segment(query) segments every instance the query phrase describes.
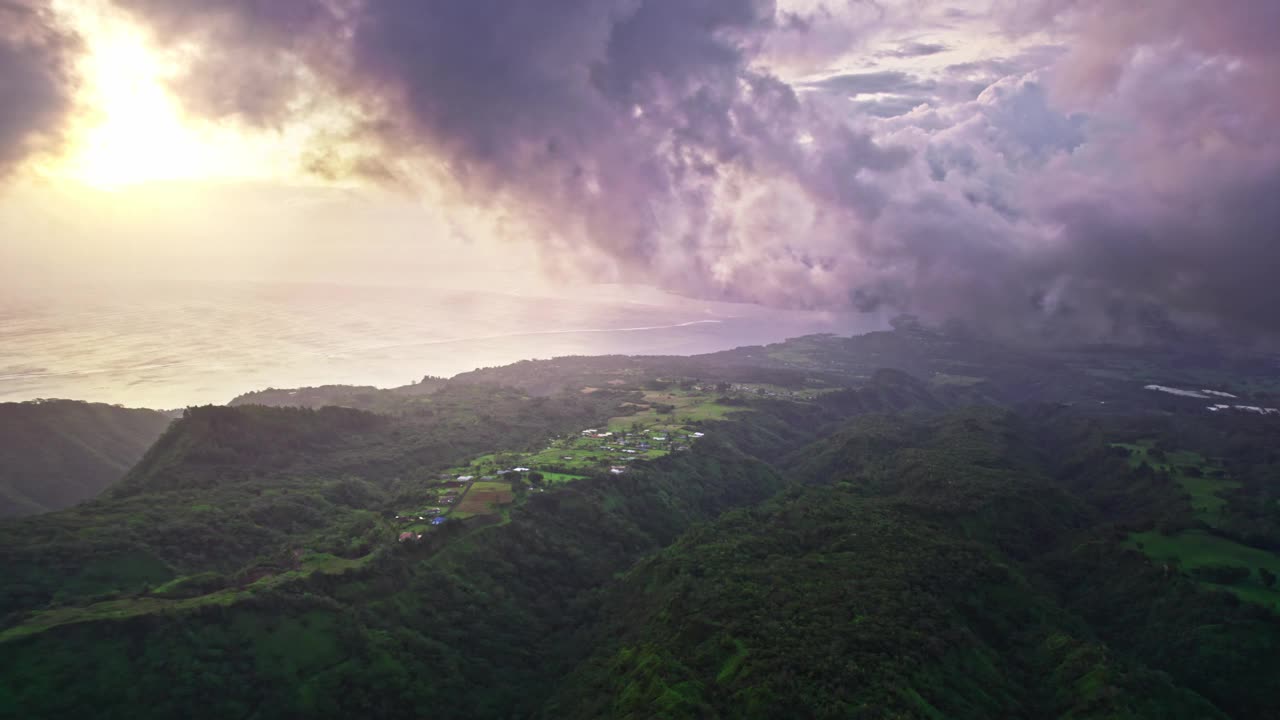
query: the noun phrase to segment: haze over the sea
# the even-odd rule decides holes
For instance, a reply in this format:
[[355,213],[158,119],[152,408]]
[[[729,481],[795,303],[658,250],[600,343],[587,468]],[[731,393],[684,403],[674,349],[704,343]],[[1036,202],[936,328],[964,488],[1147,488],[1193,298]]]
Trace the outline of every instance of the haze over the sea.
[[558,297],[483,289],[470,290],[314,283],[246,283],[172,286],[166,291],[123,296],[114,288],[89,289],[74,297],[60,292],[0,296],[0,401],[60,397],[159,408],[226,402],[240,393],[264,388],[335,384],[394,386],[413,382],[428,374],[448,376],[474,368],[570,354],[694,354],[774,341],[814,332],[855,332],[877,328],[880,319],[861,315],[767,310],[757,306],[701,302],[636,288],[600,287]]

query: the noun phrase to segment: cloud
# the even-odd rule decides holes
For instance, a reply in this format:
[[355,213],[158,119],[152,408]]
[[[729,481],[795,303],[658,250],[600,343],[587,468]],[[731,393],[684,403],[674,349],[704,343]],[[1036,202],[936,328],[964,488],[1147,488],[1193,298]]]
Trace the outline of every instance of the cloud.
[[[462,197],[514,219],[512,234],[540,244],[548,260],[604,278],[648,282],[691,294],[803,307],[888,307],[1015,332],[1044,330],[1117,336],[1138,332],[1154,316],[1251,332],[1280,332],[1280,317],[1262,310],[1280,302],[1280,290],[1264,276],[1277,262],[1280,221],[1272,198],[1280,186],[1278,55],[1268,29],[1280,25],[1277,3],[1248,0],[1213,6],[1191,0],[1118,4],[1099,0],[997,0],[991,32],[1026,41],[1020,51],[953,64],[936,70],[844,72],[791,85],[770,64],[837,56],[834,38],[853,49],[881,22],[897,36],[910,15],[892,3],[858,3],[852,11],[822,2],[781,10],[768,0],[548,0],[541,2],[418,0],[119,0],[165,41],[201,48],[178,88],[193,110],[265,127],[288,121],[336,98],[358,119],[350,132],[367,154],[354,166],[383,169],[412,158],[444,175]],[[909,8],[977,32],[985,17],[912,2]],[[894,49],[906,59],[943,51],[941,47],[906,44]],[[317,166],[332,174],[347,167],[321,152]],[[805,38],[822,47],[806,56]]]
[[[883,199],[871,178],[905,163],[903,150],[882,146],[837,120],[816,117],[789,86],[751,62],[779,21],[771,2],[562,0],[533,4],[486,0],[465,3],[395,0],[347,5],[344,15],[325,2],[262,15],[258,3],[128,1],[128,5],[169,41],[217,45],[178,86],[201,107],[246,121],[271,125],[309,93],[334,92],[373,115],[363,139],[393,153],[422,153],[444,167],[463,195],[520,216],[522,235],[544,243],[553,259],[572,258],[610,278],[644,279],[686,292],[809,304],[824,303],[830,290],[805,278],[822,275],[825,261],[799,249],[772,248],[759,233],[764,226],[786,227],[795,208],[767,202],[758,189],[771,186],[810,206],[831,204],[821,212],[823,225],[850,227],[875,213]],[[291,70],[281,75],[269,107],[208,104],[207,97],[233,97],[211,91],[209,78],[237,77],[264,56]],[[760,253],[770,258],[776,274],[753,288],[739,281]]]
[[917,42],[905,42],[894,49],[880,53],[882,57],[905,58],[911,58],[931,56],[948,51],[951,47],[939,43]]
[[871,100],[857,100],[852,103],[855,112],[864,115],[879,117],[894,117],[904,115],[923,105],[928,105],[933,101],[933,97],[923,96],[891,96],[886,98]]
[[1075,38],[1070,51],[1053,70],[1051,87],[1056,105],[1089,113],[1092,118],[1086,142],[1046,173],[1045,184],[1056,188],[1033,203],[1032,209],[1061,234],[1052,261],[1087,292],[1113,299],[1114,304],[1141,299],[1183,319],[1239,330],[1280,331],[1280,321],[1267,311],[1280,297],[1267,278],[1280,261],[1280,212],[1273,198],[1280,187],[1280,92],[1273,81],[1280,69],[1280,52],[1268,29],[1280,25],[1280,5],[1262,0],[1248,0],[1216,6],[1184,1],[1115,4],[1081,0],[1042,6],[1040,18]]
[[878,71],[872,72],[842,74],[804,83],[802,87],[840,93],[853,96],[865,94],[901,94],[927,92],[936,88],[936,83],[923,80],[916,76],[902,71]]
[[0,177],[7,175],[31,155],[55,149],[60,141],[63,127],[72,108],[75,88],[71,65],[78,48],[78,40],[54,23],[48,7],[43,3],[30,0],[0,0]]

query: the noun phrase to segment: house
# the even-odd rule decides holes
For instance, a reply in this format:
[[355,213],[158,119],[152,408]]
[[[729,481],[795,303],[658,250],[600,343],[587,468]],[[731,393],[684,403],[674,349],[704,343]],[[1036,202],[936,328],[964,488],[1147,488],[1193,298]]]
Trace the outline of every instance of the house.
[[405,540],[415,539],[415,534],[411,532],[402,532],[399,536],[399,541],[402,542],[407,541]]
[[624,473],[626,470],[626,468],[622,466],[612,466],[609,473],[617,475]]
[[511,472],[515,472],[522,473],[530,472],[530,468],[524,467],[516,467],[511,470]]
[[459,482],[469,482],[474,480],[474,476],[470,475],[462,475],[455,478]]
[[698,438],[704,437],[704,433],[700,432],[694,432],[691,437]]
[[435,517],[431,522],[432,525],[439,525],[444,523],[448,519],[445,517]]

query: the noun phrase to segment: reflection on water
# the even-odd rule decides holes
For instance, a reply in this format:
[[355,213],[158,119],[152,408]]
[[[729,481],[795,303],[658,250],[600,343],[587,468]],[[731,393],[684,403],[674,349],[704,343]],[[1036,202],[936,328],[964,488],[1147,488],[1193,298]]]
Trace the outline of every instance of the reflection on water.
[[499,292],[285,284],[186,289],[126,300],[103,293],[72,298],[6,298],[0,305],[0,400],[63,397],[163,408],[202,403],[222,403],[248,390],[336,383],[394,386],[412,382],[426,374],[447,376],[474,368],[569,354],[696,354],[816,332],[859,332],[874,328],[878,321],[863,316],[772,311],[758,307],[700,302],[649,293],[604,292],[578,297],[533,297]]

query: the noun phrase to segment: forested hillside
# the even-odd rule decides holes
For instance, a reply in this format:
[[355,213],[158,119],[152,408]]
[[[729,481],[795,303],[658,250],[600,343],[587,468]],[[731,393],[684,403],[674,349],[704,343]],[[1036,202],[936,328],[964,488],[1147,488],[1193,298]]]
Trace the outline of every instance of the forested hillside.
[[1086,490],[1054,476],[1060,459],[1040,452],[1035,424],[1011,413],[962,412],[927,421],[867,417],[798,455],[806,484],[754,508],[732,512],[636,567],[602,599],[601,623],[579,639],[591,652],[547,707],[547,717],[668,717],[1173,718],[1262,717],[1272,712],[1280,683],[1280,626],[1274,613],[1222,593],[1201,593],[1190,578],[1154,568],[1137,552],[1120,547]]
[[[1112,352],[1063,354],[1017,373],[1010,384],[971,359],[1001,354],[912,328],[876,339],[888,368],[868,369],[839,338],[808,338],[766,350],[744,349],[721,375],[707,358],[570,358],[478,373],[376,409],[242,406],[191,408],[109,493],[74,509],[0,525],[0,718],[108,717],[771,718],[1259,718],[1280,713],[1280,451],[1280,416],[1251,410],[1209,409],[1203,397],[1153,391],[1116,369],[1146,356]],[[1222,370],[1189,364],[1166,372],[1203,388]],[[1240,374],[1230,390],[1272,393],[1261,375]]]
[[425,396],[431,395],[447,383],[444,379],[427,376],[417,383],[396,388],[384,389],[368,386],[331,385],[290,389],[278,389],[272,388],[246,393],[232,399],[228,404],[232,406],[249,405],[260,405],[276,407],[299,407],[318,408],[326,406],[346,407],[376,412],[392,413],[408,409]]
[[172,418],[156,411],[66,400],[49,400],[18,403],[0,403],[0,518],[28,515],[69,507],[94,496],[124,475],[160,435]]

